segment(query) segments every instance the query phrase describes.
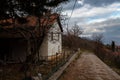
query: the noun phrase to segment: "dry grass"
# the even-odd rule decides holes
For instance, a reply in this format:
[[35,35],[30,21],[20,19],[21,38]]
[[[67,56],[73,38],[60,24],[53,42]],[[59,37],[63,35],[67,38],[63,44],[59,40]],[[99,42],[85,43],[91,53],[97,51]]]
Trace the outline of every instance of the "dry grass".
[[[42,62],[44,63],[40,65],[34,64],[29,64],[29,68],[28,72],[32,73],[30,74],[34,76],[35,76],[39,73],[41,73],[43,77],[47,77],[45,76],[49,74],[47,73],[50,73],[55,66],[56,68],[56,65],[60,63],[62,60],[63,62],[63,56],[65,55],[61,54],[59,54],[52,56],[48,57],[48,60],[46,62]],[[22,64],[6,64],[8,65],[1,66],[0,69],[4,70],[5,71],[1,73],[3,74],[0,73],[0,77],[2,77],[2,80],[22,80],[25,76],[25,72],[21,70],[21,67],[24,65]]]
[[8,64],[10,65],[1,66],[0,69],[2,69],[2,74],[1,72],[2,77],[1,75],[2,80],[22,80],[22,79],[24,76],[22,71],[20,71],[21,64]]

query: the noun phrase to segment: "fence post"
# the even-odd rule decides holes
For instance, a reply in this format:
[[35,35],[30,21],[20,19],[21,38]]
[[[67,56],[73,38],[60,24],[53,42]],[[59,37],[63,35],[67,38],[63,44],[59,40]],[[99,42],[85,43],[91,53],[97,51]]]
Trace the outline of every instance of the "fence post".
[[0,80],[4,80],[2,79],[3,77],[3,69],[0,69]]
[[64,63],[64,53],[62,53],[62,66]]
[[80,53],[80,48],[78,48],[78,52]]
[[64,62],[66,62],[66,59],[65,50],[63,54],[64,58]]
[[56,62],[55,63],[57,68],[57,66],[58,62],[57,64],[58,60],[57,62],[57,52],[55,56],[56,58]]

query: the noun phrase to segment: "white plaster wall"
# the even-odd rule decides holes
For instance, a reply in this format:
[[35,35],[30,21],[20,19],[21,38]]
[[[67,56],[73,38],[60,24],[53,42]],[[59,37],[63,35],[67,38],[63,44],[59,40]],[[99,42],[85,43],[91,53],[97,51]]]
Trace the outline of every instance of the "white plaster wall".
[[44,39],[39,51],[39,56],[48,56],[48,39],[47,35]]
[[55,33],[61,33],[60,27],[59,26],[57,22],[55,24],[54,22],[53,28],[52,26],[48,34],[48,56],[53,55],[55,55],[57,53],[61,53],[62,51],[62,39],[61,34],[59,34],[59,40],[58,41],[56,40],[51,40],[51,32]]

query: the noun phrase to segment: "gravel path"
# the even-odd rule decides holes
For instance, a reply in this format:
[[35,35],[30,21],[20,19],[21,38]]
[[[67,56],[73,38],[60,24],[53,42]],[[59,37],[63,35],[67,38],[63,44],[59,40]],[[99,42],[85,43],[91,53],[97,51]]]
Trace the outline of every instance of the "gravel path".
[[95,55],[91,53],[87,54],[89,53],[85,53],[83,54],[82,54],[80,58],[76,61],[75,61],[69,65],[69,67],[67,68],[59,79],[60,80],[120,80],[120,76],[116,73],[109,67],[104,63]]

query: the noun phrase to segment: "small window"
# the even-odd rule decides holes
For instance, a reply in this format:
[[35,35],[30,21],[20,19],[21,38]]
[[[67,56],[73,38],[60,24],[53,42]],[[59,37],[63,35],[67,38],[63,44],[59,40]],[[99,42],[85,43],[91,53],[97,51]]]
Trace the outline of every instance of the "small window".
[[51,32],[51,40],[53,40],[53,32]]
[[59,33],[55,33],[51,32],[51,40],[57,40],[58,42],[59,38]]

